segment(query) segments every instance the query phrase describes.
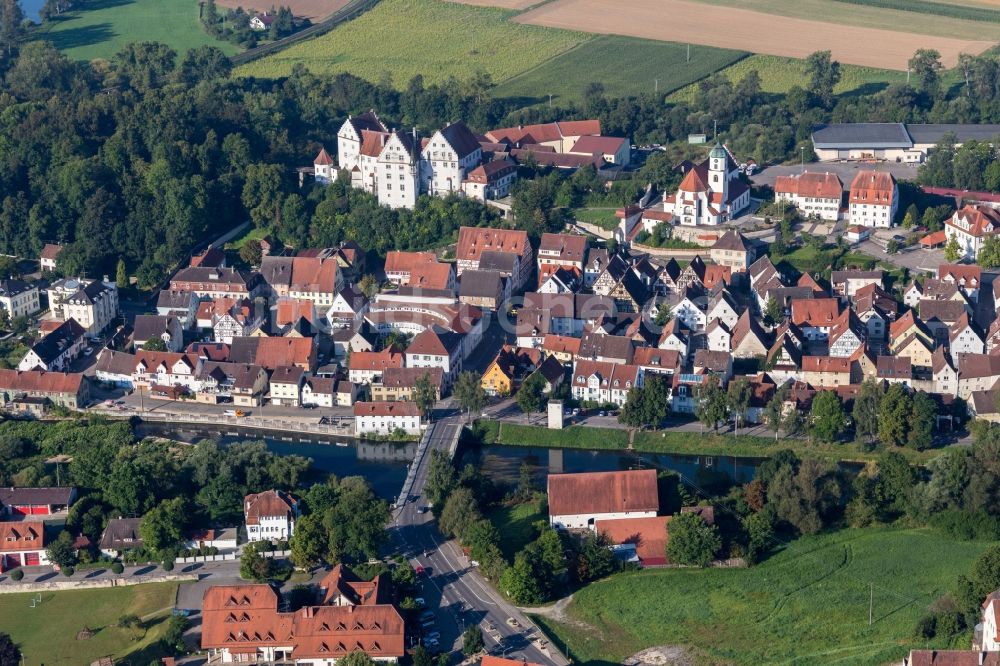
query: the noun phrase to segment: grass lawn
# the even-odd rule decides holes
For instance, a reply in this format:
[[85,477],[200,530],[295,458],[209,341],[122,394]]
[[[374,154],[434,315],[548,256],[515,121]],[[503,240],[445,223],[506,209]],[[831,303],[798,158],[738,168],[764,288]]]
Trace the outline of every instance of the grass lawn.
[[489,73],[494,82],[500,82],[534,67],[590,38],[584,33],[517,24],[508,19],[515,13],[506,10],[469,6],[435,0],[382,0],[370,11],[322,36],[304,41],[270,56],[247,64],[237,69],[237,75],[275,78],[288,75],[295,64],[301,63],[314,72],[348,72],[377,83],[389,75],[397,88],[405,87],[413,76],[421,73],[426,83],[440,83],[452,76],[464,81],[480,71]]
[[[133,657],[133,662],[145,664],[162,655],[147,654],[163,633],[176,596],[177,583],[163,583],[76,591],[42,592],[42,604],[30,609],[32,594],[0,594],[0,614],[2,630],[10,634],[21,650],[27,665],[46,664],[85,664],[107,655],[113,655],[117,662],[128,656],[142,653],[141,657]],[[144,629],[125,630],[114,626],[122,615],[133,613],[145,619]],[[85,626],[95,633],[91,639],[78,641],[75,637]]]
[[[765,92],[776,93],[785,93],[793,86],[808,87],[808,78],[804,71],[804,61],[778,56],[755,54],[719,71],[735,83],[741,80],[751,71],[756,70],[760,76],[762,88]],[[903,83],[907,79],[904,72],[841,64],[841,79],[835,89],[837,94],[858,94],[875,92],[886,87],[890,83]],[[678,90],[669,99],[675,101],[693,101],[697,83]],[[950,76],[946,71],[944,78]]]
[[[759,664],[767,663],[804,664],[877,664],[900,661],[912,646],[925,647],[925,642],[914,639],[914,624],[936,598],[952,589],[958,575],[967,573],[974,559],[989,545],[985,542],[956,542],[932,530],[853,529],[797,540],[759,566],[746,569],[666,569],[620,574],[577,591],[567,611],[571,619],[586,625],[571,626],[544,620],[542,624],[560,647],[567,643],[574,662],[589,664],[616,663],[642,649],[658,645],[686,645],[706,654],[705,663]],[[968,647],[969,635],[935,641],[926,647]],[[874,583],[873,625],[868,625],[869,583]]]
[[486,516],[493,524],[501,535],[500,548],[505,558],[512,562],[516,553],[538,537],[533,526],[535,522],[547,520],[547,515],[537,503],[529,502],[510,506],[501,506],[489,512]]
[[538,103],[548,101],[548,95],[552,94],[554,103],[582,102],[585,88],[590,82],[601,82],[610,97],[622,97],[657,91],[665,94],[694,82],[747,56],[746,52],[695,45],[690,46],[690,61],[686,45],[603,34],[588,41],[502,83],[493,93],[499,97],[523,97]]
[[243,234],[233,239],[225,244],[224,248],[227,252],[231,250],[238,252],[247,243],[254,240],[258,240],[269,234],[269,229],[264,227],[256,227],[250,224]]
[[229,55],[239,52],[238,46],[213,39],[204,31],[198,19],[198,4],[192,0],[88,0],[81,9],[64,13],[59,19],[41,28],[37,33],[40,38],[51,42],[72,60],[87,61],[97,58],[109,59],[129,42],[142,41],[157,41],[166,43],[182,55],[186,50],[204,45],[215,45]]
[[620,221],[615,215],[615,208],[580,208],[571,212],[575,219],[582,222],[596,225],[607,231],[613,231],[618,225]]
[[595,449],[626,449],[628,442],[628,433],[624,430],[578,426],[570,426],[562,430],[550,430],[544,427],[523,425],[504,422],[499,427],[498,443],[520,446]]

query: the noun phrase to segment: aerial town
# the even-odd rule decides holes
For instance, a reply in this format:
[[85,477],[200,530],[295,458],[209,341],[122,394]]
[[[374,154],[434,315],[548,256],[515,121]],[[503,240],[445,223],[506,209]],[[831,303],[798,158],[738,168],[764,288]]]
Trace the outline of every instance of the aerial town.
[[0,666],[259,664],[311,666],[666,666],[842,663],[915,666],[1000,666],[1000,28],[1000,9],[985,0],[736,4],[716,1],[292,0],[275,7],[220,0],[1,0],[0,13],[0,307]]

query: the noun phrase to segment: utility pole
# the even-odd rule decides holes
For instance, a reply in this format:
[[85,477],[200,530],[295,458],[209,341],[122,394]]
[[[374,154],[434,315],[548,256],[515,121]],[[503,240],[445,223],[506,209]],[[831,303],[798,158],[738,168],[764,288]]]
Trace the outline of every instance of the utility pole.
[[690,43],[685,46],[687,46],[686,53],[686,62],[690,62]]
[[870,594],[869,617],[869,626],[871,626],[873,622],[873,583],[870,583]]
[[550,92],[548,95],[549,98],[548,105],[550,109],[552,105],[552,95]]
[[658,94],[658,78],[655,78],[654,81],[654,93],[657,94]]

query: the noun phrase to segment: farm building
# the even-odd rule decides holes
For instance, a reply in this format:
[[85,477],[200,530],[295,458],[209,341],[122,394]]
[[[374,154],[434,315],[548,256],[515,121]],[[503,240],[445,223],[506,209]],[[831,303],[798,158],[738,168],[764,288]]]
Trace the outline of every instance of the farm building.
[[553,474],[548,477],[549,519],[551,526],[570,529],[594,528],[597,521],[611,521],[628,518],[654,518],[657,514],[659,503],[655,469],[626,471],[562,474]]
[[1000,124],[915,124],[893,123],[844,123],[818,126],[813,131],[812,138],[815,154],[820,161],[848,160],[883,160],[908,163],[921,163],[936,144],[949,132],[956,136],[956,146],[971,140],[990,141],[1000,134]]

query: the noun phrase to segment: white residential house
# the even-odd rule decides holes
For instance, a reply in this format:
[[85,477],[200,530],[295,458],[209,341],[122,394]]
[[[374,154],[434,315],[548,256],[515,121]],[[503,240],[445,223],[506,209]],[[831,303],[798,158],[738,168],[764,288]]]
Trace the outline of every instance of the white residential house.
[[[981,642],[977,647],[986,652],[995,652],[1000,651],[1000,590],[989,593],[982,605]],[[982,663],[984,659],[980,652],[977,660]],[[976,631],[979,633],[979,626]]]
[[708,322],[718,318],[731,331],[739,319],[740,315],[736,308],[736,304],[730,295],[726,290],[722,289],[710,296],[706,313]]
[[432,325],[421,332],[410,343],[405,352],[405,368],[442,368],[444,386],[449,387],[455,380],[462,369],[464,356],[463,349],[463,335],[454,331],[450,331],[436,325]]
[[0,309],[4,310],[8,315],[12,319],[33,314],[40,309],[38,288],[23,281],[15,279],[0,280]]
[[896,182],[891,173],[864,170],[858,172],[851,184],[849,196],[849,211],[851,224],[862,226],[888,228],[892,226],[899,204],[899,194]]
[[778,176],[774,185],[775,201],[787,201],[795,206],[804,217],[817,217],[822,220],[835,221],[839,220],[843,193],[843,185],[837,174],[812,172],[806,172],[798,175]]
[[961,354],[986,354],[985,343],[982,336],[970,321],[968,313],[963,313],[958,320],[949,327],[949,350],[952,361],[957,364]]
[[272,405],[299,406],[301,402],[301,392],[305,378],[304,371],[299,366],[278,366],[272,373],[269,380],[270,401]]
[[687,328],[693,331],[699,331],[704,330],[708,320],[707,314],[694,300],[690,295],[686,295],[674,308],[673,313],[675,318]]
[[247,495],[244,499],[244,508],[245,524],[248,542],[288,540],[293,534],[295,524],[300,512],[299,500],[290,494],[277,490],[269,490],[261,493]]
[[170,352],[180,352],[184,347],[183,329],[178,318],[173,316],[149,315],[136,315],[134,322],[133,344],[136,350],[141,349],[148,340],[155,338],[161,339],[164,343],[166,350]]
[[118,292],[116,283],[106,280],[90,280],[83,278],[65,278],[54,283],[47,289],[50,308],[53,317],[64,321],[71,318],[76,320],[85,330],[88,337],[95,338],[118,318]]
[[397,431],[402,431],[411,435],[418,435],[421,431],[421,419],[420,410],[416,403],[408,401],[380,402],[359,402],[355,403],[353,409],[355,425],[354,432],[356,436],[373,435],[389,435]]
[[978,255],[986,238],[1000,234],[1000,211],[986,204],[967,205],[956,211],[945,223],[945,232],[949,241],[954,238],[957,242],[960,250],[962,259],[974,261]]
[[707,347],[711,351],[730,352],[732,343],[732,334],[730,329],[719,319],[713,319],[706,329]]
[[627,365],[604,361],[577,360],[574,366],[571,387],[572,394],[575,399],[594,403],[623,405],[630,391],[634,388],[641,387],[643,374],[640,367],[636,365]]

